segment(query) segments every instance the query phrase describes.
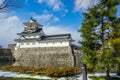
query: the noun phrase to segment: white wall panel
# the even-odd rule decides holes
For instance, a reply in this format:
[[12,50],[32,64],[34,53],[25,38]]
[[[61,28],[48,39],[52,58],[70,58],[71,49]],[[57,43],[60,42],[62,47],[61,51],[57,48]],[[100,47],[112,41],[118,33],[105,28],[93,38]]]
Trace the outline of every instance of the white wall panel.
[[16,49],[19,48],[28,48],[41,47],[56,47],[69,46],[70,44],[69,43],[71,42],[67,41],[66,42],[64,41],[62,42],[48,42],[44,43],[36,42],[27,42],[17,43],[16,48]]

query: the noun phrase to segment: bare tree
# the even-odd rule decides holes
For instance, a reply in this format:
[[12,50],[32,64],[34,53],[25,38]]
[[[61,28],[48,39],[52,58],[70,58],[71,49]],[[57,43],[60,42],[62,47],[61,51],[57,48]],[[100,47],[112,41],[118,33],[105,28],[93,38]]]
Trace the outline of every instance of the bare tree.
[[14,8],[20,7],[19,6],[17,2],[17,0],[0,0],[0,12],[6,12]]

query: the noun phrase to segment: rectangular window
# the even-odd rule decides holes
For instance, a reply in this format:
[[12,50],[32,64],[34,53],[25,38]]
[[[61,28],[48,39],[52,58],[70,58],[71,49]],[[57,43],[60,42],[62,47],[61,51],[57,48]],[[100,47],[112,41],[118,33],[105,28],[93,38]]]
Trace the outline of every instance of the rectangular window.
[[32,45],[35,45],[35,42],[32,42]]
[[36,35],[32,36],[35,37],[36,37]]
[[26,45],[29,45],[29,42],[27,42]]
[[22,45],[24,45],[24,43],[19,43]]

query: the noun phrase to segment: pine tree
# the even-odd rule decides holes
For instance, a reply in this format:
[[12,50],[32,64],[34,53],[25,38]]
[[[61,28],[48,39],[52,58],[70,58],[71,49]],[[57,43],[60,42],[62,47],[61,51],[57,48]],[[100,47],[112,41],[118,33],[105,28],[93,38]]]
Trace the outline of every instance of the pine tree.
[[87,64],[89,72],[90,71],[95,71],[102,70],[106,71],[107,76],[106,79],[106,80],[110,80],[109,74],[111,69],[112,70],[115,66],[115,64],[118,64],[120,56],[116,55],[115,48],[114,44],[113,43],[115,39],[114,37],[116,32],[115,29],[115,28],[120,29],[120,28],[116,26],[118,26],[117,22],[115,22],[116,20],[118,21],[116,14],[117,10],[116,6],[120,4],[120,0],[100,0],[98,4],[87,10],[87,12],[83,13],[84,17],[81,28],[79,31],[81,32],[81,37],[84,39],[80,42],[82,45],[81,47],[84,58],[83,56],[83,62]]
[[[113,40],[112,44],[114,48],[114,50],[116,54],[117,55],[115,56],[120,56],[120,18],[119,18],[117,19],[116,19],[112,25],[113,26],[113,30],[112,30],[111,34],[114,40]],[[118,62],[119,63],[118,66],[117,74],[120,75],[120,63]],[[117,60],[120,61],[120,58],[118,57]]]

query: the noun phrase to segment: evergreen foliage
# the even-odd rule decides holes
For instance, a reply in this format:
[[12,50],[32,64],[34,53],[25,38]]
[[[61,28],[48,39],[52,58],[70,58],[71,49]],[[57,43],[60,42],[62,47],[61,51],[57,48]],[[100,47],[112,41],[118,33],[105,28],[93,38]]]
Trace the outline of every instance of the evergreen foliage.
[[120,60],[120,54],[119,50],[120,46],[120,20],[116,15],[117,10],[116,6],[120,4],[120,0],[99,0],[99,3],[91,8],[88,9],[87,12],[83,13],[83,17],[84,16],[81,28],[79,31],[81,33],[82,41],[80,42],[82,51],[84,57],[83,58],[83,62],[86,63],[87,66],[89,71],[107,71],[107,75],[109,76],[109,74],[110,70],[111,70],[116,67],[116,66]]

